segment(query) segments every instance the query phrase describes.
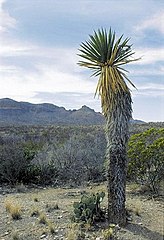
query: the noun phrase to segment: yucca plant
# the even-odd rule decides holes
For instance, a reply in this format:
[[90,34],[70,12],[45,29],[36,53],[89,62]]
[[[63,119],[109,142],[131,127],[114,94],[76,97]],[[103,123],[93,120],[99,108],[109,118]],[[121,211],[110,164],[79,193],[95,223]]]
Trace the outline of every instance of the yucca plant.
[[97,31],[94,31],[94,34],[89,36],[89,40],[81,43],[78,55],[84,59],[78,62],[79,65],[91,69],[93,72],[92,76],[99,76],[99,78],[95,94],[99,94],[101,101],[102,111],[106,119],[106,131],[107,146],[106,157],[108,169],[107,168],[108,184],[108,214],[109,222],[120,224],[125,224],[126,220],[125,199],[126,173],[127,169],[126,147],[128,139],[128,134],[129,122],[132,116],[132,109],[131,105],[132,103],[130,90],[127,85],[126,80],[134,87],[133,83],[129,80],[126,74],[126,70],[122,66],[138,59],[134,59],[133,56],[132,45],[129,45],[129,38],[123,39],[123,34],[117,41],[115,33],[110,29],[108,32],[102,28]]

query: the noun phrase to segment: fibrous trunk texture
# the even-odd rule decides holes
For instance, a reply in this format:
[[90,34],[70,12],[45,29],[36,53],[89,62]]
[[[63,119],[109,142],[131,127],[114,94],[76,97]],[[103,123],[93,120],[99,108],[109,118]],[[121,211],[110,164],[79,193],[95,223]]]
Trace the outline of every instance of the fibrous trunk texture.
[[121,92],[123,93],[116,94],[115,97],[116,102],[108,112],[106,116],[106,131],[107,147],[106,158],[108,169],[107,168],[108,188],[108,215],[109,223],[113,223],[121,225],[126,225],[126,212],[125,205],[126,197],[125,193],[126,183],[127,161],[126,150],[128,138],[129,123],[131,116],[131,97],[130,92]]

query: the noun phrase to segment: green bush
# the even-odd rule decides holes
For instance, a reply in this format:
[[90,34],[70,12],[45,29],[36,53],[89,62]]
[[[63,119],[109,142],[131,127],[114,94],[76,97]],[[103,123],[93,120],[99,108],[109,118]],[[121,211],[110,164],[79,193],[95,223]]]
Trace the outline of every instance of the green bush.
[[86,222],[91,224],[95,222],[96,221],[100,221],[105,219],[105,212],[100,208],[100,204],[102,201],[105,195],[104,191],[100,193],[92,194],[88,196],[87,195],[83,195],[80,202],[74,202],[73,206],[74,208],[74,213],[73,220],[78,222],[81,221]]
[[25,158],[24,157],[24,153],[20,145],[21,144],[18,144],[13,141],[12,140],[9,144],[3,145],[1,146],[0,153],[0,181],[2,182],[6,182],[12,185],[14,185],[19,182],[21,182],[23,177],[24,177],[27,166],[27,162]]
[[162,180],[164,171],[164,150],[163,152],[164,146],[164,128],[158,129],[152,128],[142,133],[133,135],[130,139],[128,147],[128,156],[129,160],[128,169],[128,178],[144,185],[148,186],[153,192],[154,193],[158,193],[159,191],[160,181]]
[[[17,141],[13,139],[9,139],[9,140],[0,145],[0,182],[6,182],[12,185],[14,185],[18,183],[28,183],[33,179],[35,178],[33,166],[31,164],[32,159],[33,159],[37,152],[38,147],[37,144],[29,142],[24,142],[24,140],[22,140],[22,142]],[[36,168],[35,171],[36,173]]]

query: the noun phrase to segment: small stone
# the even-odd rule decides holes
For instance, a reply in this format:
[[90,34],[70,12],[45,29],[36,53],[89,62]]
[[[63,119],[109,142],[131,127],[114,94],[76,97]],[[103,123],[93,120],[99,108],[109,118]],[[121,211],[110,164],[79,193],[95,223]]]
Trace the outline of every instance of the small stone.
[[4,234],[4,236],[8,235],[9,233],[7,230]]
[[127,217],[127,221],[132,221],[132,218],[131,217]]
[[138,225],[143,225],[143,223],[139,222]]
[[[115,224],[115,229],[118,230],[122,229],[121,228],[118,224],[116,226]],[[132,221],[132,220],[131,219],[131,221]]]
[[69,211],[64,210],[66,211],[62,210],[61,212],[63,213],[67,213]]
[[61,240],[65,239],[63,237],[63,235],[59,235],[59,239]]
[[46,234],[42,234],[40,238],[41,239],[46,238],[47,235]]

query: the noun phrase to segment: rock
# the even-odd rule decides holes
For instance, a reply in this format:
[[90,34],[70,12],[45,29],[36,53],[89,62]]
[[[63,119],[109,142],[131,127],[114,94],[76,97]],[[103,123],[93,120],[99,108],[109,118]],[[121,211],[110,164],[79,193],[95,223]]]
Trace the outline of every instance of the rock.
[[59,235],[59,239],[62,240],[64,239],[63,235]]
[[56,237],[55,235],[54,240],[58,240],[59,239],[57,235]]
[[40,238],[41,239],[46,238],[47,235],[46,234],[42,234]]
[[67,213],[69,211],[64,210],[66,211],[62,210],[61,212],[63,213]]
[[139,222],[138,225],[143,225],[143,223],[141,222]]
[[127,221],[132,221],[132,218],[131,217],[127,217]]
[[8,235],[9,233],[7,230],[4,234],[4,236]]

